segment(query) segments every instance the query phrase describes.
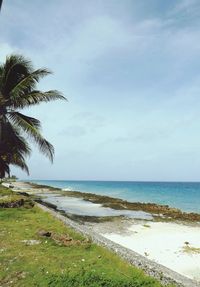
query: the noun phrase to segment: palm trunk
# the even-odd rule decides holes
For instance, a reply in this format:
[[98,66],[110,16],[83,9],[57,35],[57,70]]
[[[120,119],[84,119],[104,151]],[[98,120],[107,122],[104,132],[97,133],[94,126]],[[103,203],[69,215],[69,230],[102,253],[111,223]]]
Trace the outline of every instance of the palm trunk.
[[2,139],[2,116],[0,116],[0,145],[1,147]]
[[[2,142],[2,116],[0,116],[0,156],[1,156]],[[2,175],[0,172],[0,184],[2,181]]]
[[5,120],[5,110],[1,105],[1,101],[0,104],[0,152],[3,144],[4,137],[3,139],[3,127]]
[[0,151],[1,153],[3,138],[3,115],[0,110]]
[[3,135],[3,117],[4,116],[0,115],[0,154],[2,149]]
[[[2,155],[3,147],[3,116],[1,112],[0,114],[0,157]],[[0,179],[2,183],[3,173],[0,173]]]

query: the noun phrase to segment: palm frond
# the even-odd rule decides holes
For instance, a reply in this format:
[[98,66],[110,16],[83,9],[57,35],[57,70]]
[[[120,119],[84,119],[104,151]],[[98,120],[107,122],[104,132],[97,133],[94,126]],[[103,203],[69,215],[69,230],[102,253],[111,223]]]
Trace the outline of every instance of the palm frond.
[[4,161],[2,157],[0,155],[0,178],[3,178],[7,175],[5,174],[9,174],[10,172],[9,164],[5,161]]
[[37,126],[35,125],[34,124],[33,117],[32,119],[31,117],[32,121],[30,121],[30,117],[28,117],[17,112],[13,112],[8,115],[10,119],[13,123],[15,125],[24,131],[27,135],[33,139],[38,146],[41,152],[48,157],[53,163],[54,150],[53,146],[45,139],[42,136]]
[[12,111],[7,113],[7,117],[11,119],[11,121],[19,127],[24,129],[25,132],[28,132],[30,127],[30,126],[39,130],[41,126],[41,125],[40,121],[35,118],[27,116],[21,113]]
[[34,105],[36,105],[42,102],[49,102],[55,100],[67,100],[60,92],[56,90],[51,90],[46,92],[38,91],[40,90],[35,90],[27,94],[22,95],[19,97],[13,97],[12,99],[12,103],[10,103],[10,106],[13,108],[21,108],[28,107]]
[[7,98],[9,97],[9,94],[13,87],[25,77],[29,74],[33,72],[33,68],[31,63],[32,62],[22,56],[18,55],[12,55],[8,57],[7,57],[5,63],[3,67],[2,80],[2,84],[1,91],[3,95]]
[[10,92],[10,96],[9,101],[12,105],[12,101],[21,103],[20,102],[20,100],[22,96],[27,94],[33,90],[36,86],[36,85],[42,77],[43,77],[51,73],[49,70],[45,69],[38,69],[25,77],[21,79],[21,81],[16,84]]
[[2,81],[4,69],[2,68],[4,67],[1,63],[0,68],[0,92],[2,89]]
[[25,171],[29,176],[29,170],[27,165],[23,156],[16,154],[14,154],[10,160],[10,162],[9,163],[18,167]]
[[19,152],[21,155],[28,156],[29,156],[31,152],[31,149],[28,143],[25,139],[20,133],[20,129],[13,125],[12,126],[8,120],[3,126],[2,132],[3,136],[3,140],[1,143],[0,155],[1,154],[10,153],[14,152],[13,153]]

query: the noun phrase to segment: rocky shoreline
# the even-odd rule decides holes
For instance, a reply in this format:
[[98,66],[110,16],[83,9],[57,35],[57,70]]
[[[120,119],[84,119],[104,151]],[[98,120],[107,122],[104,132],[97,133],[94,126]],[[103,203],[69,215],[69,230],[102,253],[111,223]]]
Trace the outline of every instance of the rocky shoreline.
[[89,228],[83,224],[74,221],[62,215],[58,212],[48,207],[41,204],[37,203],[37,206],[43,210],[48,212],[58,219],[65,223],[66,225],[71,227],[85,236],[89,238],[94,242],[99,245],[103,246],[114,252],[131,264],[143,270],[147,274],[159,280],[164,285],[170,284],[174,284],[179,287],[183,286],[186,287],[199,287],[200,285],[196,282],[168,268],[150,260],[143,256],[108,239],[97,233],[93,231]]
[[142,211],[151,214],[156,221],[181,221],[189,223],[200,223],[200,214],[195,212],[190,213],[184,212],[179,209],[170,207],[167,205],[161,205],[153,203],[131,202],[121,199],[107,196],[97,195],[92,193],[88,193],[76,191],[63,190],[58,188],[53,187],[44,185],[38,185],[34,183],[28,182],[27,181],[26,185],[33,189],[38,190],[38,189],[43,192],[47,191],[48,192],[58,192],[64,196],[68,196],[76,198],[80,198],[86,201],[97,204],[101,204],[103,208],[104,207],[111,208],[117,210],[121,210]]

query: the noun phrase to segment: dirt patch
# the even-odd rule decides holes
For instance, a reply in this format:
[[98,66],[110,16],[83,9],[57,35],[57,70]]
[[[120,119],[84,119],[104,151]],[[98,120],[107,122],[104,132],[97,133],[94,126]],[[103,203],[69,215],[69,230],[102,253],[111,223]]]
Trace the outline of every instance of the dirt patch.
[[50,238],[56,243],[63,246],[71,246],[76,245],[74,246],[81,245],[85,245],[89,247],[91,244],[91,242],[90,241],[86,239],[82,241],[80,240],[76,240],[71,237],[67,234],[60,234],[53,232],[44,230],[40,230],[38,233],[39,236],[42,237]]
[[17,208],[23,206],[25,201],[23,200],[25,199],[21,199],[17,200],[8,202],[0,202],[0,208]]
[[10,201],[7,197],[5,200],[5,201],[1,199],[0,204],[0,208],[20,208],[18,207],[32,208],[34,206],[34,202],[31,200],[27,200],[23,198],[15,199],[10,198]]

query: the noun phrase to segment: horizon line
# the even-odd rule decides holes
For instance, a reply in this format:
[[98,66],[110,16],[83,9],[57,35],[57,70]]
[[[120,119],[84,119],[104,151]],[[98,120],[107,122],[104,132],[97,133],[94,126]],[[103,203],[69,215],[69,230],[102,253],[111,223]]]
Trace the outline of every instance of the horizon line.
[[170,181],[170,180],[137,180],[113,180],[95,179],[29,179],[18,179],[18,181],[29,181],[31,180],[38,181],[42,180],[40,181],[87,181],[100,182],[98,181],[107,182],[132,182],[155,183],[200,183],[200,179],[199,181],[190,181],[182,180],[184,181],[176,180],[178,181],[174,180]]

